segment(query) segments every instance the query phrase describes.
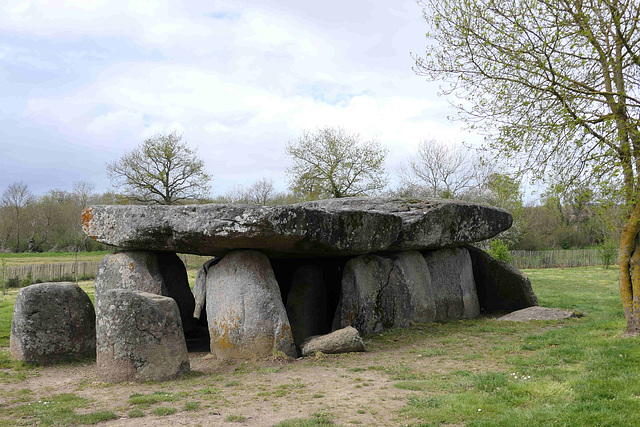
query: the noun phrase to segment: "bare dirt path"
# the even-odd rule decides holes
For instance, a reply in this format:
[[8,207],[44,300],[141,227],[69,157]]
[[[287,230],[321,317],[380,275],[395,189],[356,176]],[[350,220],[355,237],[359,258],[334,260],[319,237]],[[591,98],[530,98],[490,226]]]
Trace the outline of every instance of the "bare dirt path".
[[[236,425],[271,426],[285,420],[308,418],[330,419],[337,425],[403,426],[418,423],[403,411],[411,398],[423,398],[430,393],[430,387],[398,387],[402,382],[419,384],[461,370],[472,372],[499,368],[501,361],[487,358],[480,360],[474,355],[493,344],[493,339],[455,337],[437,330],[438,326],[434,324],[399,332],[388,332],[366,340],[368,352],[337,355],[322,355],[294,360],[274,359],[257,361],[222,363],[217,361],[208,353],[190,353],[192,374],[178,380],[161,383],[132,383],[106,384],[98,381],[95,364],[70,365],[32,368],[25,371],[3,370],[7,377],[0,376],[0,425],[12,425],[11,420],[28,425],[37,418],[27,419],[23,416],[3,417],[2,412],[29,402],[37,402],[65,392],[89,400],[88,406],[75,408],[76,414],[110,410],[119,417],[99,424],[111,426],[231,426]],[[158,415],[158,411],[166,409],[171,415]]]

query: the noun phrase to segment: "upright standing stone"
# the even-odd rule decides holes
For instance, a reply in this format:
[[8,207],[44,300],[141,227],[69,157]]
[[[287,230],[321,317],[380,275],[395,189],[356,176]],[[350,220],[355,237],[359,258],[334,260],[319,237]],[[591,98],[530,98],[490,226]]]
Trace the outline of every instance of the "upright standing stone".
[[327,287],[324,282],[323,272],[320,266],[311,264],[306,264],[297,267],[293,274],[292,284],[287,298],[286,309],[291,326],[295,343],[300,346],[306,338],[327,333],[330,329],[330,318]]
[[188,355],[178,308],[174,299],[150,293],[120,289],[111,289],[103,292],[98,305],[100,315],[97,322],[97,362],[99,379],[108,382],[135,381],[162,381],[176,378],[190,371]]
[[436,320],[478,317],[480,313],[480,308],[475,284],[471,259],[468,251],[463,248],[451,248],[432,251],[426,251],[422,253],[428,265],[431,277],[436,309]]
[[176,254],[147,251],[120,251],[112,254],[108,254],[101,260],[95,280],[95,292],[97,315],[100,316],[100,307],[97,303],[105,291],[112,289],[123,289],[146,292],[171,297],[176,301],[180,310],[184,328],[186,333],[190,332],[195,302],[189,286],[186,270],[183,263]]
[[206,297],[206,280],[209,269],[218,262],[220,258],[212,258],[204,263],[197,271],[193,290],[193,294],[195,301],[195,305],[193,317],[197,319],[201,318],[202,311],[205,307]]
[[533,291],[530,281],[526,275],[516,268],[503,261],[495,259],[480,249],[468,245],[467,249],[471,256],[480,305],[484,310],[518,310],[538,305],[537,297]]
[[424,259],[417,251],[404,251],[384,256],[366,255],[355,258],[346,263],[342,281],[342,296],[336,316],[340,316],[340,321],[334,321],[334,328],[349,326],[353,326],[364,335],[377,332],[384,328],[396,326],[405,326],[410,322],[428,322],[434,320],[436,315],[433,295],[430,286],[430,272]]
[[231,252],[210,269],[207,278],[206,302],[208,323],[211,341],[211,352],[220,360],[271,357],[277,350],[293,358],[297,355],[293,340],[291,329],[277,283],[268,258],[260,252],[248,250]]
[[91,301],[85,292],[74,283],[46,283],[31,285],[20,290],[15,301],[10,338],[10,353],[15,359],[29,363],[53,364],[54,363],[95,357],[96,347],[95,313]]

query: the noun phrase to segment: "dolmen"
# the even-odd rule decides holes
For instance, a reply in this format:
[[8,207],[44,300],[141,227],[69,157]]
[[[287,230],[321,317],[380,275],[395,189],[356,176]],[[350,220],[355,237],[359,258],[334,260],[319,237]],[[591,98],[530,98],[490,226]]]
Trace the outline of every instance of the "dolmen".
[[[460,201],[381,197],[354,197],[276,206],[221,204],[166,206],[111,205],[87,207],[82,216],[83,230],[89,237],[120,250],[102,259],[95,283],[98,372],[105,381],[172,379],[189,371],[185,339],[205,321],[211,352],[218,360],[272,357],[279,354],[297,358],[304,346],[307,353],[364,350],[360,337],[408,324],[477,317],[483,310],[513,310],[538,305],[526,275],[469,244],[486,240],[511,227],[512,217],[506,210]],[[177,253],[211,256],[197,272],[194,289],[190,290],[185,267]]]

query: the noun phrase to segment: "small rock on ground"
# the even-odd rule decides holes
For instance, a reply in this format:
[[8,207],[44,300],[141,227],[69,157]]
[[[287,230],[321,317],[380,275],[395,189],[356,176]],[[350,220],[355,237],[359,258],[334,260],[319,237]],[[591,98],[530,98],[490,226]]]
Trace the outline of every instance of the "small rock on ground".
[[555,308],[549,308],[534,306],[519,310],[518,310],[498,318],[497,320],[510,321],[521,321],[544,320],[561,320],[573,317],[577,317],[574,312]]

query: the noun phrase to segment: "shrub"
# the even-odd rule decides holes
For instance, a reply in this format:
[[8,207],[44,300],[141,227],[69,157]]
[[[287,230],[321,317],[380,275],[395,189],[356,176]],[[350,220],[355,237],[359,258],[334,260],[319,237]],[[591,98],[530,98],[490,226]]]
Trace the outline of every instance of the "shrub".
[[618,248],[616,242],[609,240],[597,246],[597,250],[600,257],[603,265],[605,269],[608,269],[611,265],[615,264],[616,259],[618,255]]
[[488,242],[489,247],[487,251],[489,255],[496,259],[504,261],[508,263],[512,261],[513,257],[511,254],[507,243],[500,239],[493,239]]

